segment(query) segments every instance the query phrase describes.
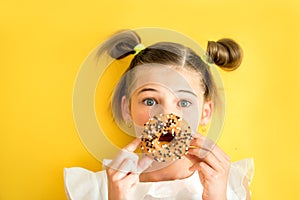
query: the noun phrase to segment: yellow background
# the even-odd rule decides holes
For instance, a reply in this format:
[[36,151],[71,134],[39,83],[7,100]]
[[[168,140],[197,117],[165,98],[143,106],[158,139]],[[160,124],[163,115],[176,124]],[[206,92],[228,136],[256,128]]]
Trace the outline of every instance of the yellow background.
[[251,187],[254,200],[300,199],[300,124],[300,93],[300,11],[300,2],[296,0],[193,0],[181,1],[177,0],[129,1],[89,0],[85,1],[55,0],[50,1],[26,0],[13,0],[0,2],[0,95],[0,134],[0,200],[25,199],[65,199],[63,183],[63,167],[79,166],[92,170],[101,170],[101,164],[88,153],[79,140],[72,117],[72,92],[76,75],[84,59],[92,49],[112,33],[120,29],[152,26],[173,29],[192,37],[205,47],[207,40],[214,40],[224,37],[234,38],[243,46],[245,56],[241,68],[231,73],[222,72],[227,95],[227,116],[223,134],[218,144],[230,155],[233,161],[248,157],[255,157],[255,175]]

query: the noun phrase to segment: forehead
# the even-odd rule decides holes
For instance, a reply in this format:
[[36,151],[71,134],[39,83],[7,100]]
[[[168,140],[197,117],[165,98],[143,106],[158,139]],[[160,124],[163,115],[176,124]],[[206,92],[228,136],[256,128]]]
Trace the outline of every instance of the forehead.
[[192,91],[195,93],[201,92],[201,76],[197,72],[189,70],[185,68],[180,68],[176,67],[157,64],[148,64],[146,65],[141,65],[134,68],[134,74],[132,82],[132,92],[139,88],[143,87],[145,85],[153,84],[157,84],[165,87],[172,91],[176,91],[183,90]]

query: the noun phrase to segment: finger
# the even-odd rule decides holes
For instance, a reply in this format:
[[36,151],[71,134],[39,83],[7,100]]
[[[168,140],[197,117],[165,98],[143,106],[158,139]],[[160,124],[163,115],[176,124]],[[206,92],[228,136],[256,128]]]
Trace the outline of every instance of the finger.
[[111,168],[118,169],[121,164],[125,158],[131,158],[133,160],[138,160],[138,156],[134,153],[133,152],[139,145],[141,140],[138,138],[137,138],[134,140],[122,149],[121,150],[113,160],[113,161],[108,164],[107,166]]
[[125,184],[131,188],[135,186],[139,183],[139,174],[133,173],[131,174],[130,174],[123,178],[124,184]]
[[120,166],[125,159],[129,159],[135,161],[137,164],[138,158],[139,160],[138,155],[135,154],[135,153],[127,151],[127,150],[122,149],[118,154],[118,155],[106,166],[114,169],[118,169],[117,170],[121,167]]
[[123,161],[119,167],[114,169],[115,171],[115,173],[113,173],[114,179],[114,180],[118,180],[122,179],[133,172],[137,170],[136,169],[137,163],[134,161],[130,159],[127,159],[123,160]]
[[[213,151],[207,153],[207,155],[203,158],[202,158],[200,149],[193,149],[189,150],[189,154],[194,156],[197,157],[197,156],[201,157],[200,160],[205,162],[209,165],[215,170],[221,172],[228,171],[231,165],[229,156],[225,154],[222,150],[222,149],[217,146],[214,147]],[[196,159],[193,160],[196,161]]]
[[200,171],[200,164],[201,162],[197,163],[195,163],[190,167],[189,168],[190,171],[196,171],[196,170]]
[[208,153],[204,151],[210,151],[222,162],[230,162],[230,157],[214,142],[211,139],[200,134],[196,134],[194,135],[194,139],[191,143],[192,147],[190,148],[201,147],[202,151],[199,157],[202,158],[204,158],[207,154]]
[[205,185],[205,177],[203,172],[199,170],[198,169],[199,178],[200,176],[200,181],[202,185]]
[[218,145],[214,145],[216,146],[212,149],[212,151],[215,155],[220,161],[221,162],[230,162],[230,158]]
[[137,171],[138,169],[137,173],[141,173],[145,170],[152,164],[153,160],[153,159],[147,156],[144,156],[143,158],[138,161]]
[[195,133],[193,136],[193,138],[198,139],[203,141],[207,139],[209,139],[209,138],[199,133]]
[[139,138],[134,139],[133,141],[123,148],[123,149],[128,151],[131,152],[135,151],[139,146],[141,142],[141,139]]
[[217,175],[216,171],[211,168],[207,163],[203,162],[202,161],[199,165],[199,169],[202,173],[203,177],[206,179],[216,179],[218,175]]
[[199,152],[197,153],[192,153],[200,159],[202,159],[206,157],[211,151],[212,150],[208,149],[201,147],[189,147],[188,152],[188,154],[193,154],[189,152]]
[[[205,137],[200,134],[195,134],[194,139],[191,141],[189,149],[190,148],[200,148],[204,150],[209,151],[213,149],[216,144],[209,138],[207,137]],[[203,157],[208,153],[204,151],[203,151],[201,155],[201,157]]]
[[188,150],[188,154],[195,156],[202,160],[205,158],[203,156],[205,152],[205,155],[207,155],[211,152],[209,150],[201,148],[191,148]]
[[[217,171],[221,170],[222,168],[222,164],[221,164],[219,159],[211,152],[210,152],[203,158],[201,158],[202,161],[207,163],[210,166]],[[201,151],[201,149],[191,149],[190,151],[189,149],[189,154],[192,155],[197,156],[195,157],[200,157]]]
[[196,156],[190,154],[186,154],[185,157],[190,160],[193,164],[201,162],[202,160]]
[[202,162],[197,162],[195,163],[190,167],[189,168],[190,171],[195,171],[196,170],[200,171],[200,164],[205,161],[200,161]]
[[222,163],[226,163],[230,162],[230,158],[218,145],[214,144],[214,146],[206,147],[202,147],[202,146],[199,148],[200,150],[191,150],[194,149],[198,149],[198,148],[190,148],[189,151],[200,151],[199,155],[197,156],[204,159],[209,153],[211,153]]
[[190,144],[192,146],[199,146],[197,147],[201,146],[201,145],[204,141],[205,137],[201,135],[198,133],[197,133],[193,135],[193,139]]

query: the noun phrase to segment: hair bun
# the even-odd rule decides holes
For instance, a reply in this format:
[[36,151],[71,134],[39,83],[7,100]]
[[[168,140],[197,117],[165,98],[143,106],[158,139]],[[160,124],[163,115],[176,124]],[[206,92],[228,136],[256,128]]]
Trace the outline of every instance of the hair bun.
[[105,51],[113,58],[117,59],[121,59],[131,54],[135,54],[134,47],[140,43],[140,38],[137,34],[136,32],[129,30],[125,30],[117,33],[113,35],[110,39],[105,42],[99,50],[99,54],[103,53]]
[[240,65],[242,60],[243,54],[243,52],[241,48],[234,40],[230,39],[221,39],[216,42],[212,41],[209,41],[208,44],[207,49],[207,53],[209,57],[209,62],[213,62],[214,63],[223,69],[223,70],[230,71],[237,69]]

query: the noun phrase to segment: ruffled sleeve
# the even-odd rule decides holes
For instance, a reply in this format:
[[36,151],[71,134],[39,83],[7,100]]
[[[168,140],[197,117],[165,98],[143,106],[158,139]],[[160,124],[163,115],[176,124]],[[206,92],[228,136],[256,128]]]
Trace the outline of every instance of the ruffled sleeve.
[[246,195],[247,197],[246,191],[243,185],[243,182],[245,178],[248,182],[249,186],[253,178],[254,172],[254,163],[253,158],[248,158],[235,162],[232,163],[229,175],[228,183],[227,198],[231,200],[246,200]]
[[65,188],[66,194],[69,200],[83,200],[81,199],[98,200],[106,199],[108,198],[107,189],[107,180],[106,176],[105,171],[103,171],[95,173],[85,169],[77,167],[72,167],[74,168],[65,168],[64,171],[64,176]]

